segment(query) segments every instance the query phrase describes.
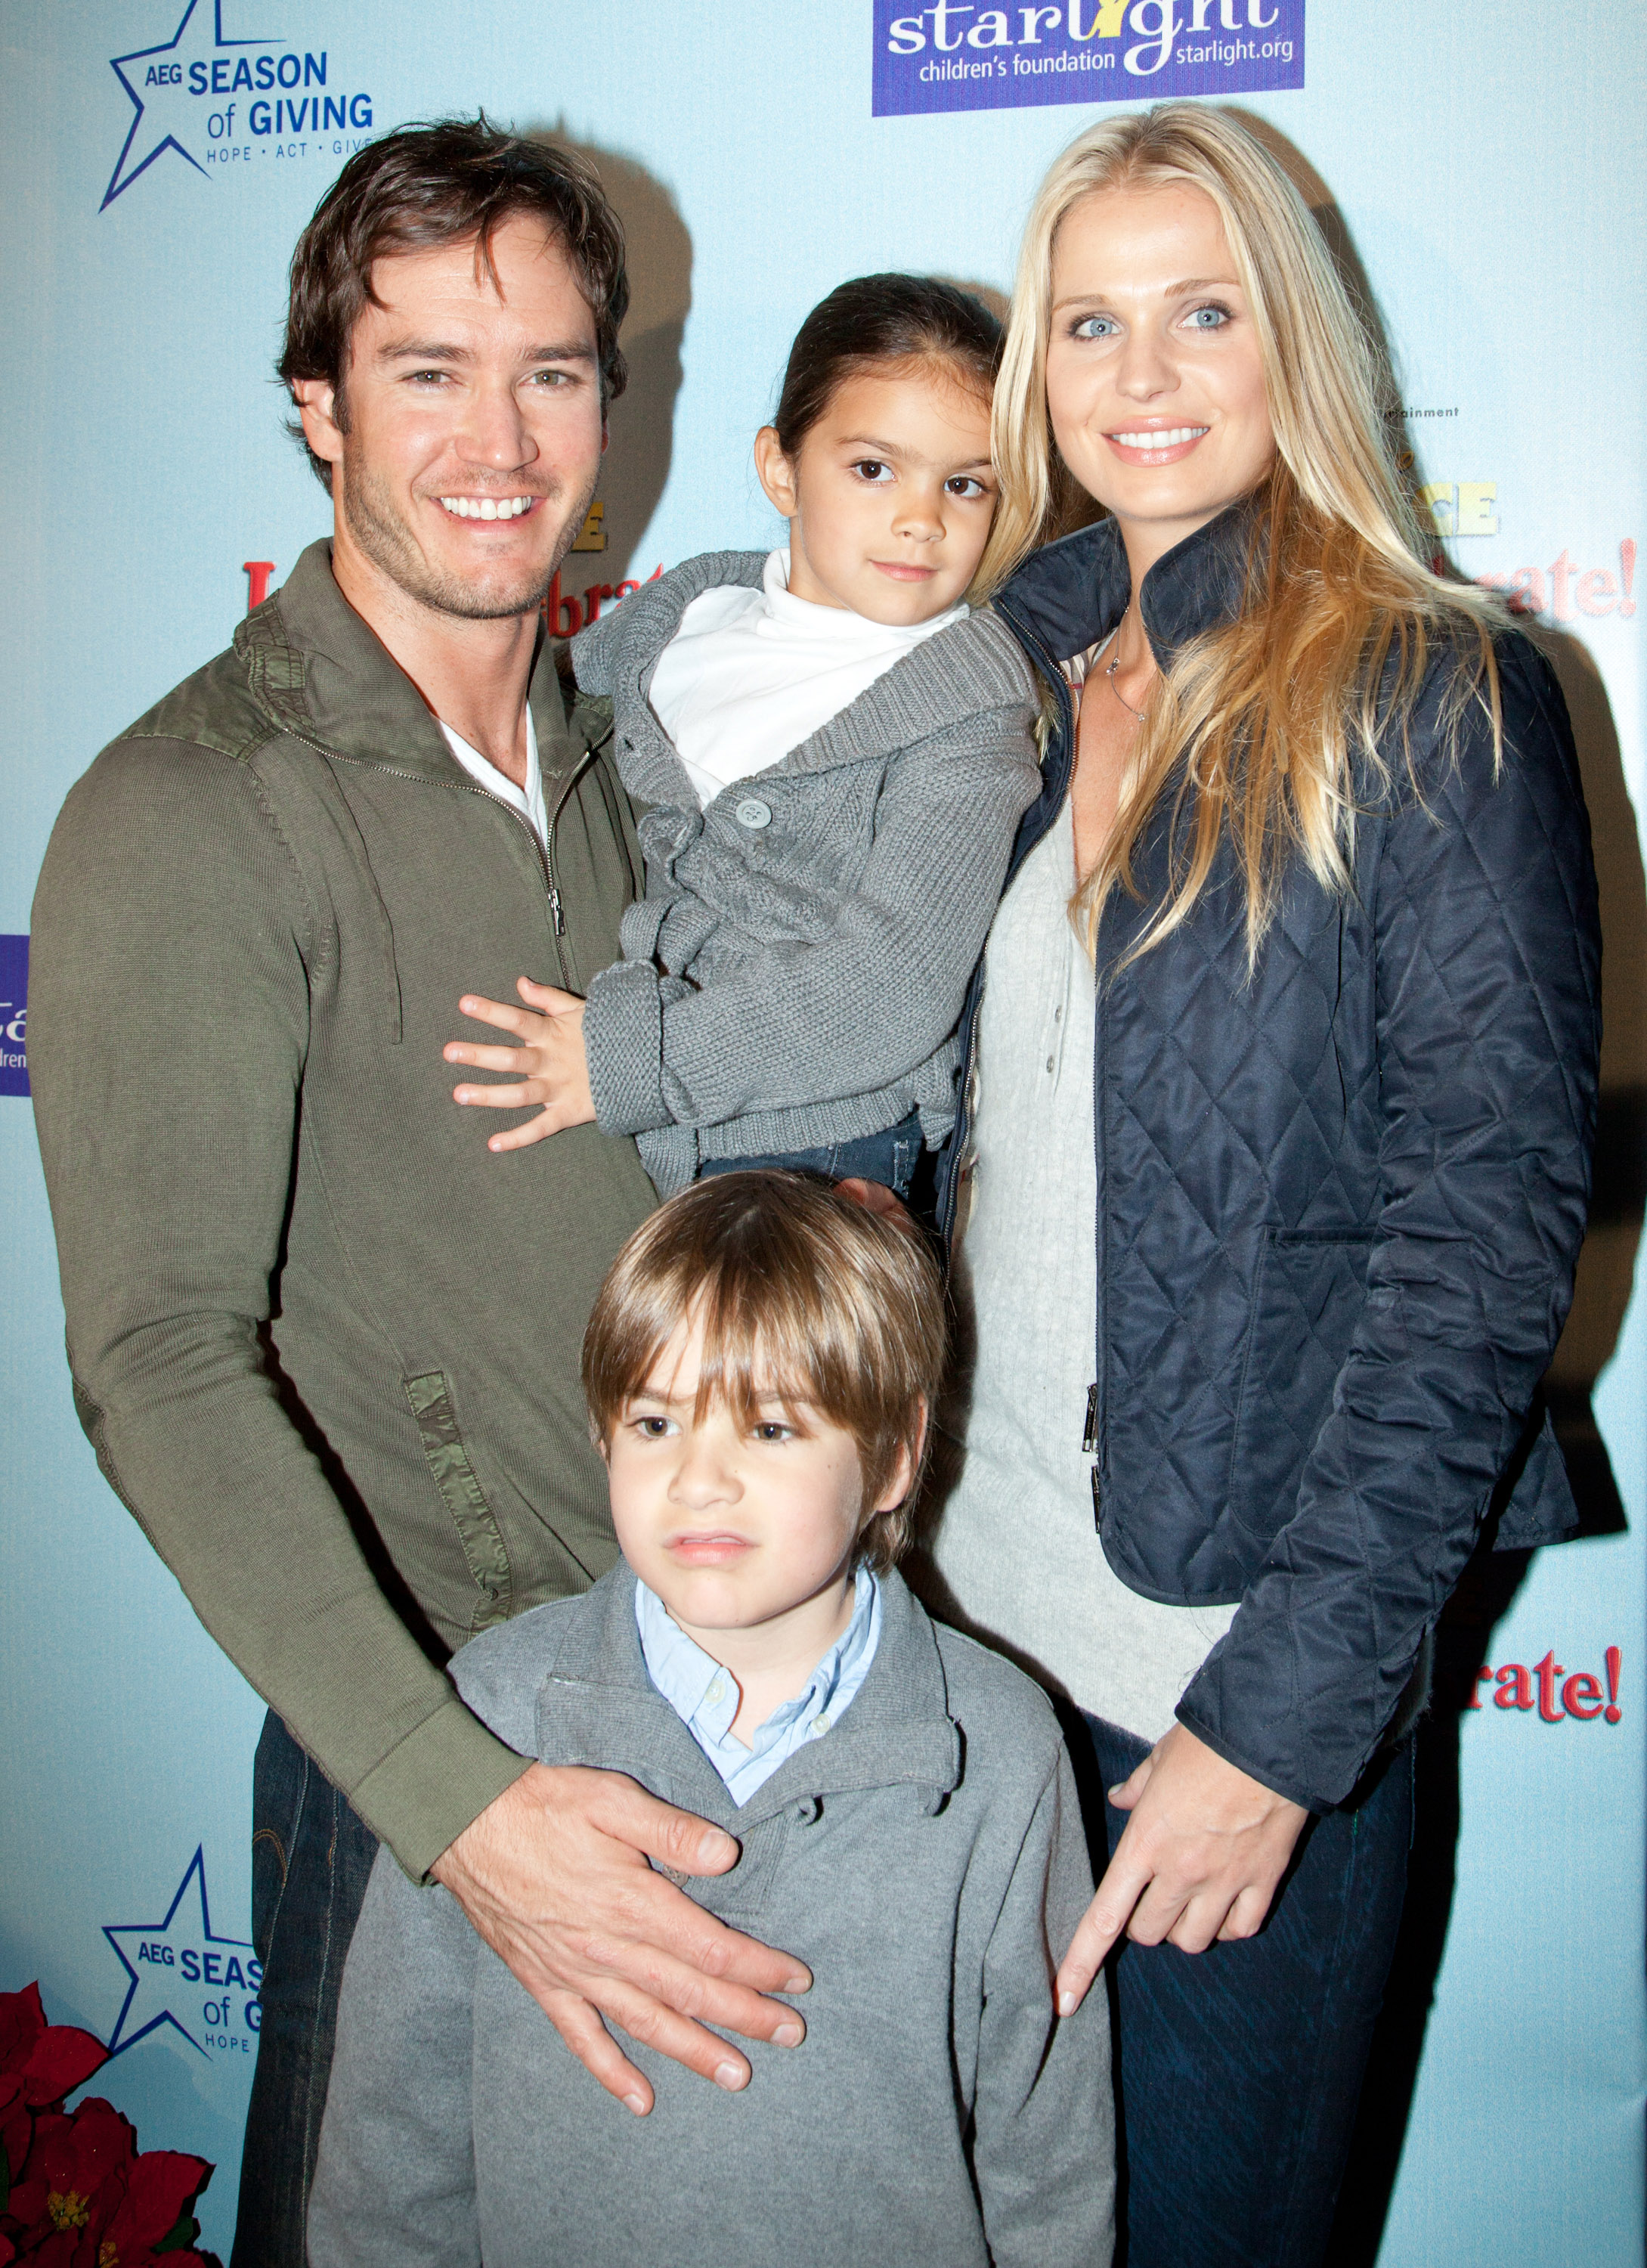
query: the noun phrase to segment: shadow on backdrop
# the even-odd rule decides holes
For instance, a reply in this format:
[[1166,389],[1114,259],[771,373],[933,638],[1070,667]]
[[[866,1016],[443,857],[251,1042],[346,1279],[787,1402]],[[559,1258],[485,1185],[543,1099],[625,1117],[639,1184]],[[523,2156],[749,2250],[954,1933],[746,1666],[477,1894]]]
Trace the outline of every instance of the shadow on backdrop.
[[578,607],[578,623],[563,615],[558,628],[569,633],[589,618],[589,596],[629,577],[644,580],[662,561],[637,552],[667,482],[673,458],[674,409],[682,379],[681,346],[691,303],[693,244],[670,190],[633,159],[577,140],[559,125],[529,129],[533,137],[574,152],[592,166],[625,230],[631,299],[620,339],[629,366],[628,388],[609,411],[609,442],[596,492],[595,528],[577,545],[562,565],[560,588]]
[[[1533,635],[1557,673],[1571,714],[1595,844],[1604,945],[1601,1093],[1590,1227],[1579,1261],[1573,1307],[1545,1384],[1578,1504],[1581,1539],[1555,1548],[1584,1550],[1584,1538],[1621,1533],[1626,1524],[1619,1491],[1592,1410],[1592,1388],[1614,1348],[1630,1294],[1647,1192],[1647,899],[1636,822],[1625,783],[1615,728],[1598,669],[1578,640],[1540,627]],[[1373,2268],[1406,2137],[1416,2075],[1452,1911],[1460,1826],[1460,1749],[1463,1713],[1476,1694],[1476,1672],[1490,1660],[1493,1631],[1523,1581],[1531,1554],[1481,1550],[1474,1557],[1438,1627],[1434,1699],[1416,1737],[1416,1814],[1408,1901],[1363,2095],[1354,2153],[1342,2191],[1327,2268]]]

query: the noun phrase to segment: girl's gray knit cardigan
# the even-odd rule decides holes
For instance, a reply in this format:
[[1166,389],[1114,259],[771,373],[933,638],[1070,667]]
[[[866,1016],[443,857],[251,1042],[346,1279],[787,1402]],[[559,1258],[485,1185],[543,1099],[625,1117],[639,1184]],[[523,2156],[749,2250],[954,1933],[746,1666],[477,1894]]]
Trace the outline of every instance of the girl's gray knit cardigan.
[[592,1099],[603,1130],[632,1135],[660,1193],[687,1186],[704,1159],[794,1152],[877,1133],[918,1109],[929,1144],[941,1143],[953,1122],[958,1057],[953,1038],[966,990],[996,907],[1018,820],[1039,792],[1033,679],[1017,640],[987,611],[925,639],[816,733],[760,774],[734,782],[703,809],[647,698],[653,671],[690,600],[716,586],[761,586],[765,554],[706,554],[643,585],[577,637],[570,650],[580,688],[614,699],[616,762],[637,802],[648,890],[621,922],[622,959],[591,983],[584,1027]]

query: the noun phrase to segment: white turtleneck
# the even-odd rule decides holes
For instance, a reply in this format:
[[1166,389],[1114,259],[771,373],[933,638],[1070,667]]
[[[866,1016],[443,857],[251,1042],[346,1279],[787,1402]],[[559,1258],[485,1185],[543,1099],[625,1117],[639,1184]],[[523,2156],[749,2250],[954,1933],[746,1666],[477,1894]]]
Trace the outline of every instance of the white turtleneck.
[[782,547],[767,559],[761,589],[722,585],[693,600],[653,671],[650,697],[653,711],[675,747],[702,804],[707,805],[732,783],[769,768],[827,723],[917,644],[968,614],[964,601],[926,622],[907,626],[880,624],[856,613],[798,599],[788,588],[790,550]]

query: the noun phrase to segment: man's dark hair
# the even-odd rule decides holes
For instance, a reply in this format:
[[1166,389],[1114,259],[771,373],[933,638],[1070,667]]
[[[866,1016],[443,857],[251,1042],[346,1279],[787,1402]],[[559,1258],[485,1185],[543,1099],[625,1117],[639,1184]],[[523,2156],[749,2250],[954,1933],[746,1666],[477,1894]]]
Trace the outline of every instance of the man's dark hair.
[[[496,284],[490,247],[495,229],[518,214],[536,215],[562,247],[594,318],[603,408],[624,391],[628,369],[617,337],[629,302],[622,227],[591,167],[567,151],[499,130],[482,114],[405,126],[374,142],[349,159],[300,237],[291,263],[289,313],[278,376],[289,387],[294,379],[322,379],[336,388],[335,415],[341,430],[348,430],[342,381],[353,326],[367,304],[379,304],[371,284],[374,261],[394,254],[474,240],[478,261]],[[332,468],[310,451],[311,465],[329,490]],[[300,421],[290,429],[302,440]]]
[[943,279],[883,272],[842,284],[808,313],[791,347],[774,423],[783,453],[791,460],[841,385],[874,367],[919,363],[949,364],[960,379],[989,400],[999,369],[1004,340],[1004,327],[981,299]]

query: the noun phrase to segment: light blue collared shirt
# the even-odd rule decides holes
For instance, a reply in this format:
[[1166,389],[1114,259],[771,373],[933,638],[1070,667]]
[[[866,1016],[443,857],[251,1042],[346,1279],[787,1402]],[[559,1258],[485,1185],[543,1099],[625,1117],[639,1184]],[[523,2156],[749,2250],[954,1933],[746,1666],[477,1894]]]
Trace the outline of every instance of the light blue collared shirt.
[[734,1804],[740,1807],[805,1742],[826,1735],[860,1690],[873,1661],[882,1629],[879,1581],[870,1570],[857,1572],[853,1613],[846,1631],[820,1660],[800,1695],[776,1709],[755,1733],[749,1748],[730,1732],[741,1698],[736,1680],[679,1627],[656,1594],[638,1578],[636,1586],[636,1616],[643,1657],[652,1683],[675,1711],[720,1775]]

